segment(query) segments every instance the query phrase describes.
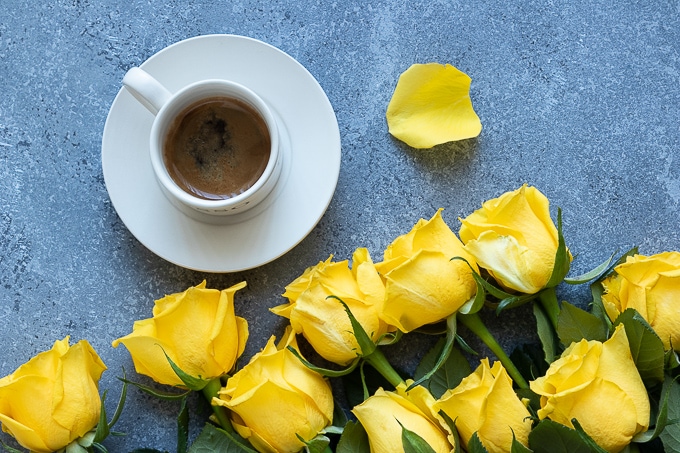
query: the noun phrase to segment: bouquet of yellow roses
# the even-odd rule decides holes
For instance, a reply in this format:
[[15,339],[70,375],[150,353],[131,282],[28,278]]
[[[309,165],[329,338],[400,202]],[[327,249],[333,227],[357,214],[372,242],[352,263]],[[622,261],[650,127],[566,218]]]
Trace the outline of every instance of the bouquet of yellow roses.
[[[98,380],[106,367],[85,340],[70,348],[65,338],[0,381],[0,424],[22,447],[38,453],[107,451],[103,443],[122,411],[127,384],[163,399],[179,400],[177,452],[346,453],[427,453],[678,452],[680,445],[680,253],[671,251],[644,257],[634,249],[617,258],[614,254],[586,275],[568,276],[573,257],[562,233],[562,211],[552,220],[548,199],[538,189],[526,185],[483,203],[480,209],[463,218],[457,235],[444,221],[441,208],[428,220],[422,219],[385,249],[381,261],[375,262],[366,248],[357,248],[350,260],[334,261],[332,256],[307,269],[284,289],[285,303],[270,310],[290,322],[278,342],[272,336],[264,348],[243,366],[237,365],[248,338],[248,322],[235,314],[234,299],[246,282],[221,290],[206,288],[206,282],[157,300],[150,318],[135,322],[129,335],[112,341],[115,348],[122,343],[130,353],[137,372],[173,390],[165,391],[121,378],[124,384],[116,415],[108,422],[98,390]],[[391,133],[415,147],[427,147],[445,141],[476,136],[482,128],[468,98],[469,77],[449,65],[416,65],[403,74],[387,113]],[[484,323],[480,311],[503,312],[530,303],[539,342],[505,351]],[[396,348],[416,331],[441,337],[434,348],[422,357],[413,376],[403,376],[390,363],[382,348]],[[198,437],[189,442],[187,398],[193,391],[204,395],[214,412]],[[588,284],[593,298],[585,305],[558,300],[558,286]],[[450,86],[435,118],[420,109],[442,83]],[[464,335],[474,334],[493,354],[479,359]],[[442,135],[437,121],[456,126]],[[3,444],[8,452],[19,451]]]

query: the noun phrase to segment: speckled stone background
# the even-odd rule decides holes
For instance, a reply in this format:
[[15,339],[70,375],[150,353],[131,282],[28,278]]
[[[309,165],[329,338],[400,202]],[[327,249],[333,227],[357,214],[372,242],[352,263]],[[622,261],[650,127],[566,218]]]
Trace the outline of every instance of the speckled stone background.
[[[3,0],[0,12],[0,376],[4,376],[63,336],[90,341],[108,366],[100,387],[108,390],[111,413],[120,390],[121,367],[139,382],[125,348],[112,349],[111,341],[130,332],[134,320],[149,317],[154,300],[206,280],[210,287],[223,288],[246,279],[249,287],[238,294],[235,310],[250,321],[251,333],[246,358],[258,351],[270,335],[281,333],[286,322],[267,311],[282,302],[282,289],[307,267],[334,254],[337,259],[349,259],[354,248],[364,246],[379,260],[385,247],[422,217],[429,218],[442,206],[445,220],[457,231],[459,216],[466,216],[488,199],[528,182],[548,195],[554,215],[562,207],[566,240],[575,256],[574,274],[592,268],[617,249],[623,251],[637,244],[645,254],[680,248],[680,148],[680,4],[676,1],[426,1],[221,1]],[[101,138],[106,116],[126,71],[172,43],[194,36],[214,33],[238,34],[256,38],[280,48],[306,67],[325,90],[337,115],[342,141],[342,164],[337,190],[326,214],[310,235],[288,254],[260,268],[236,274],[202,274],[167,263],[145,248],[126,230],[109,201],[101,169]],[[384,113],[399,75],[413,63],[450,63],[472,76],[471,98],[484,127],[479,138],[426,150],[413,150],[388,135]],[[113,453],[148,447],[174,451],[176,404],[156,401],[131,388],[126,409],[116,429],[128,435],[105,442]],[[490,327],[509,344],[533,339],[528,318],[521,310],[499,319],[487,315]],[[433,339],[416,336],[388,351],[404,374],[411,373],[416,359]],[[577,288],[562,294],[571,301],[585,306],[588,292]],[[203,412],[194,419],[192,437],[201,425]]]

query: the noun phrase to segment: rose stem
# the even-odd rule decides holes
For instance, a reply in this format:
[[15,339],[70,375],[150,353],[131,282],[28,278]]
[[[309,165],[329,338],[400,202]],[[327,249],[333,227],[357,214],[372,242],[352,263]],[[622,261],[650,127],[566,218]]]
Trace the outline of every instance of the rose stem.
[[484,324],[479,315],[475,314],[458,315],[458,319],[470,330],[482,340],[491,350],[501,362],[506,369],[508,373],[519,387],[523,389],[528,389],[529,385],[514,364],[510,359]]

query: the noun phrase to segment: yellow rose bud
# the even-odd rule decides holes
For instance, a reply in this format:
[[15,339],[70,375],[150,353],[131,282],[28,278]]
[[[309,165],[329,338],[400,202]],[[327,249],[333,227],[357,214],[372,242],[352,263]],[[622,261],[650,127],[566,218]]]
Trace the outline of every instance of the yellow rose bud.
[[532,295],[546,286],[553,272],[558,245],[558,232],[550,216],[548,199],[536,188],[524,185],[519,189],[483,203],[483,207],[462,220],[462,224],[459,233],[467,251],[474,256],[480,267],[485,268],[494,279],[505,288]]
[[300,277],[287,286],[283,297],[289,298],[289,303],[270,309],[273,313],[288,318],[294,331],[303,335],[320,355],[329,361],[342,365],[346,365],[357,357],[359,349],[348,314],[338,300],[328,296],[334,296],[342,300],[349,308],[354,316],[375,342],[391,328],[379,318],[376,306],[384,300],[385,288],[366,249],[361,248],[354,251],[351,271],[348,266],[348,261],[332,262],[331,257],[304,272]]
[[15,437],[19,444],[33,452],[40,453],[49,453],[62,449],[83,436],[94,428],[99,422],[101,402],[97,383],[106,367],[96,352],[87,341],[83,340],[69,348],[69,336],[64,339],[55,342],[51,350],[40,353],[10,375],[0,379],[0,421],[3,430]]
[[200,285],[192,287],[181,293],[172,294],[155,301],[152,318],[134,322],[132,333],[116,340],[112,343],[115,348],[122,342],[131,354],[137,372],[150,377],[158,383],[182,387],[183,383],[169,364],[166,355],[184,372],[194,377],[208,380],[228,373],[244,350],[248,335],[248,328],[246,320],[234,315],[234,293],[246,286],[245,281],[224,290],[206,289],[204,280]]
[[485,357],[475,372],[463,379],[457,387],[444,393],[435,406],[436,410],[443,410],[456,424],[461,440],[466,447],[475,432],[489,453],[501,453],[510,451],[514,432],[515,439],[524,445],[528,445],[528,437],[532,424],[529,411],[513,390],[512,382],[501,362],[495,362],[491,368],[488,361]]
[[381,387],[375,394],[356,407],[352,411],[367,432],[372,453],[395,453],[404,452],[402,441],[402,426],[415,433],[426,441],[436,453],[449,453],[455,450],[454,439],[445,422],[435,411],[435,399],[423,386],[417,386],[406,393],[406,388],[412,381],[398,385],[395,392],[384,391]]
[[251,361],[227,381],[227,385],[219,393],[219,398],[213,398],[212,404],[230,408],[232,422],[237,432],[251,443],[259,452],[274,453],[291,453],[300,451],[304,446],[297,436],[309,441],[331,423],[333,414],[333,396],[329,383],[318,373],[309,369],[288,349],[288,345],[297,349],[295,335],[288,327],[277,347],[272,336],[262,351],[254,356]]
[[600,446],[610,452],[619,452],[629,444],[633,436],[648,429],[650,414],[650,405],[647,392],[633,361],[623,325],[619,325],[610,339],[605,342],[583,340],[568,347],[559,359],[552,363],[545,375],[530,383],[530,388],[541,397],[541,409],[537,412],[540,419],[548,418],[556,422],[573,428],[572,419],[576,419],[587,433]]
[[637,310],[653,328],[662,341],[666,350],[670,350],[671,345],[676,351],[680,351],[680,252],[666,252],[650,256],[638,255],[627,257],[626,262],[619,265],[613,270],[617,273],[603,281],[605,291],[601,298],[609,317],[613,321],[624,311],[629,308]]
[[[476,286],[470,266],[477,270],[474,258],[464,250],[463,245],[443,220],[440,209],[429,221],[420,219],[409,233],[396,238],[384,253],[384,261],[375,265],[386,282],[386,295],[379,309],[380,316],[389,324],[395,326],[403,332],[409,332],[427,324],[434,323],[445,319],[457,311],[476,294]],[[458,259],[451,260],[455,257],[464,258],[468,263]]]

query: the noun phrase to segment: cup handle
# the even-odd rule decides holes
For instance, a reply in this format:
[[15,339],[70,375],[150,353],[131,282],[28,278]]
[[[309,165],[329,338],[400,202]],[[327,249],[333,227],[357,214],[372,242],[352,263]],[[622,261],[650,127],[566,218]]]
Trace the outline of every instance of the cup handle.
[[145,71],[137,67],[132,67],[124,76],[122,83],[140,103],[149,110],[152,114],[156,115],[163,105],[169,100],[172,95],[169,91],[154,78]]

